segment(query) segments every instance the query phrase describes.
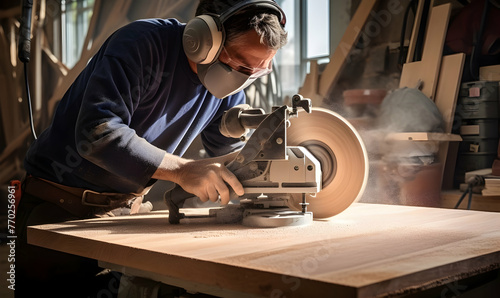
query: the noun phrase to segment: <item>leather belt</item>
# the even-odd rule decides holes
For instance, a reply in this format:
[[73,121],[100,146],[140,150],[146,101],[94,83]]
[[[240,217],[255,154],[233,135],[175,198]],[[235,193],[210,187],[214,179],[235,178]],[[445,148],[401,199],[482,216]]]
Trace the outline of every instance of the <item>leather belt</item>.
[[25,180],[24,191],[28,194],[61,207],[65,210],[74,215],[81,218],[87,218],[92,217],[98,213],[104,213],[113,209],[126,206],[129,200],[142,196],[135,194],[109,193],[101,193],[90,190],[62,185],[43,179],[31,176],[27,176]]

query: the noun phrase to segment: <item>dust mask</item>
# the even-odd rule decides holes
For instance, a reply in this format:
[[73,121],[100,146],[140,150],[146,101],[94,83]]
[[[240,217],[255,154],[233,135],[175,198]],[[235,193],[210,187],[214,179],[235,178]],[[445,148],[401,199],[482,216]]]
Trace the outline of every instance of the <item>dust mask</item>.
[[248,75],[237,71],[222,63],[218,59],[216,61],[210,64],[197,64],[197,70],[198,76],[203,85],[207,88],[210,93],[216,97],[221,99],[234,94],[242,90],[254,82],[257,78],[256,76]]

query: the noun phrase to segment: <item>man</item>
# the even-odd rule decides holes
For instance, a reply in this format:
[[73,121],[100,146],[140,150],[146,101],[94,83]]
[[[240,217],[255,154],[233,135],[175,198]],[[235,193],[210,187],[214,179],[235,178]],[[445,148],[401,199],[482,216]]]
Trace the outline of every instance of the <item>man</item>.
[[[277,50],[286,43],[285,16],[273,1],[201,0],[196,13],[198,17],[186,25],[174,19],[156,19],[136,21],[115,32],[105,43],[68,90],[59,104],[52,123],[31,146],[26,156],[25,165],[28,175],[23,186],[23,194],[17,216],[17,229],[19,236],[16,295],[20,297],[30,297],[28,292],[56,296],[76,297],[79,292],[84,297],[100,288],[93,277],[98,271],[95,261],[46,250],[26,244],[26,226],[101,216],[111,209],[125,204],[142,195],[158,179],[174,182],[203,201],[220,199],[223,205],[229,201],[230,187],[238,195],[243,195],[243,186],[223,164],[227,157],[201,160],[190,160],[180,157],[200,132],[206,151],[213,156],[225,155],[241,147],[239,140],[226,138],[220,134],[218,128],[223,112],[246,101],[242,89],[258,77],[271,72],[271,61]],[[199,37],[203,47],[206,42],[206,27],[215,45],[209,47],[207,56],[199,53]],[[225,31],[219,32],[211,21],[221,22]],[[221,41],[220,47],[215,42],[219,37]]]

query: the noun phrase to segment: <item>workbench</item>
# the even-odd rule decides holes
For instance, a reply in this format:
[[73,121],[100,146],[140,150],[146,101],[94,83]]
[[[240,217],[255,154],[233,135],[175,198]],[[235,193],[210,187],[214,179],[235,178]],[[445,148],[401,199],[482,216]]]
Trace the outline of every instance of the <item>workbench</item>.
[[[167,211],[157,211],[149,214],[75,221],[28,227],[28,243],[56,250],[99,260],[100,264],[111,269],[199,292],[217,296],[234,297],[363,297],[405,295],[420,295],[440,297],[450,297],[471,291],[474,297],[476,290],[498,293],[500,265],[500,213],[419,207],[355,203],[342,213],[327,220],[316,220],[308,226],[262,229],[250,228],[235,224],[218,224],[207,219],[190,219],[178,225],[169,225]],[[206,212],[205,209],[186,210],[191,213]]]

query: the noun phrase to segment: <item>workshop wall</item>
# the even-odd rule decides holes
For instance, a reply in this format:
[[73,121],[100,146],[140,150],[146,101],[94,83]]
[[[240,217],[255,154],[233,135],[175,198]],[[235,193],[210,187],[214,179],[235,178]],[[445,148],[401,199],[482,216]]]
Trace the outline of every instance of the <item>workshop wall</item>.
[[[136,19],[152,17],[166,18],[171,16],[185,22],[194,15],[197,0],[133,1],[107,0],[108,1],[95,0],[87,36],[83,44],[80,60],[73,66],[69,67],[63,63],[60,50],[61,36],[57,35],[61,21],[61,10],[60,1],[52,0],[35,0],[33,4],[31,58],[28,67],[28,74],[33,107],[34,122],[37,135],[48,126],[57,103],[71,84],[108,36],[118,28]],[[32,139],[30,132],[24,80],[23,64],[17,59],[17,40],[21,8],[20,1],[2,1],[0,8],[0,77],[0,184],[4,184],[14,178],[20,179],[24,173],[22,164],[26,150]]]

